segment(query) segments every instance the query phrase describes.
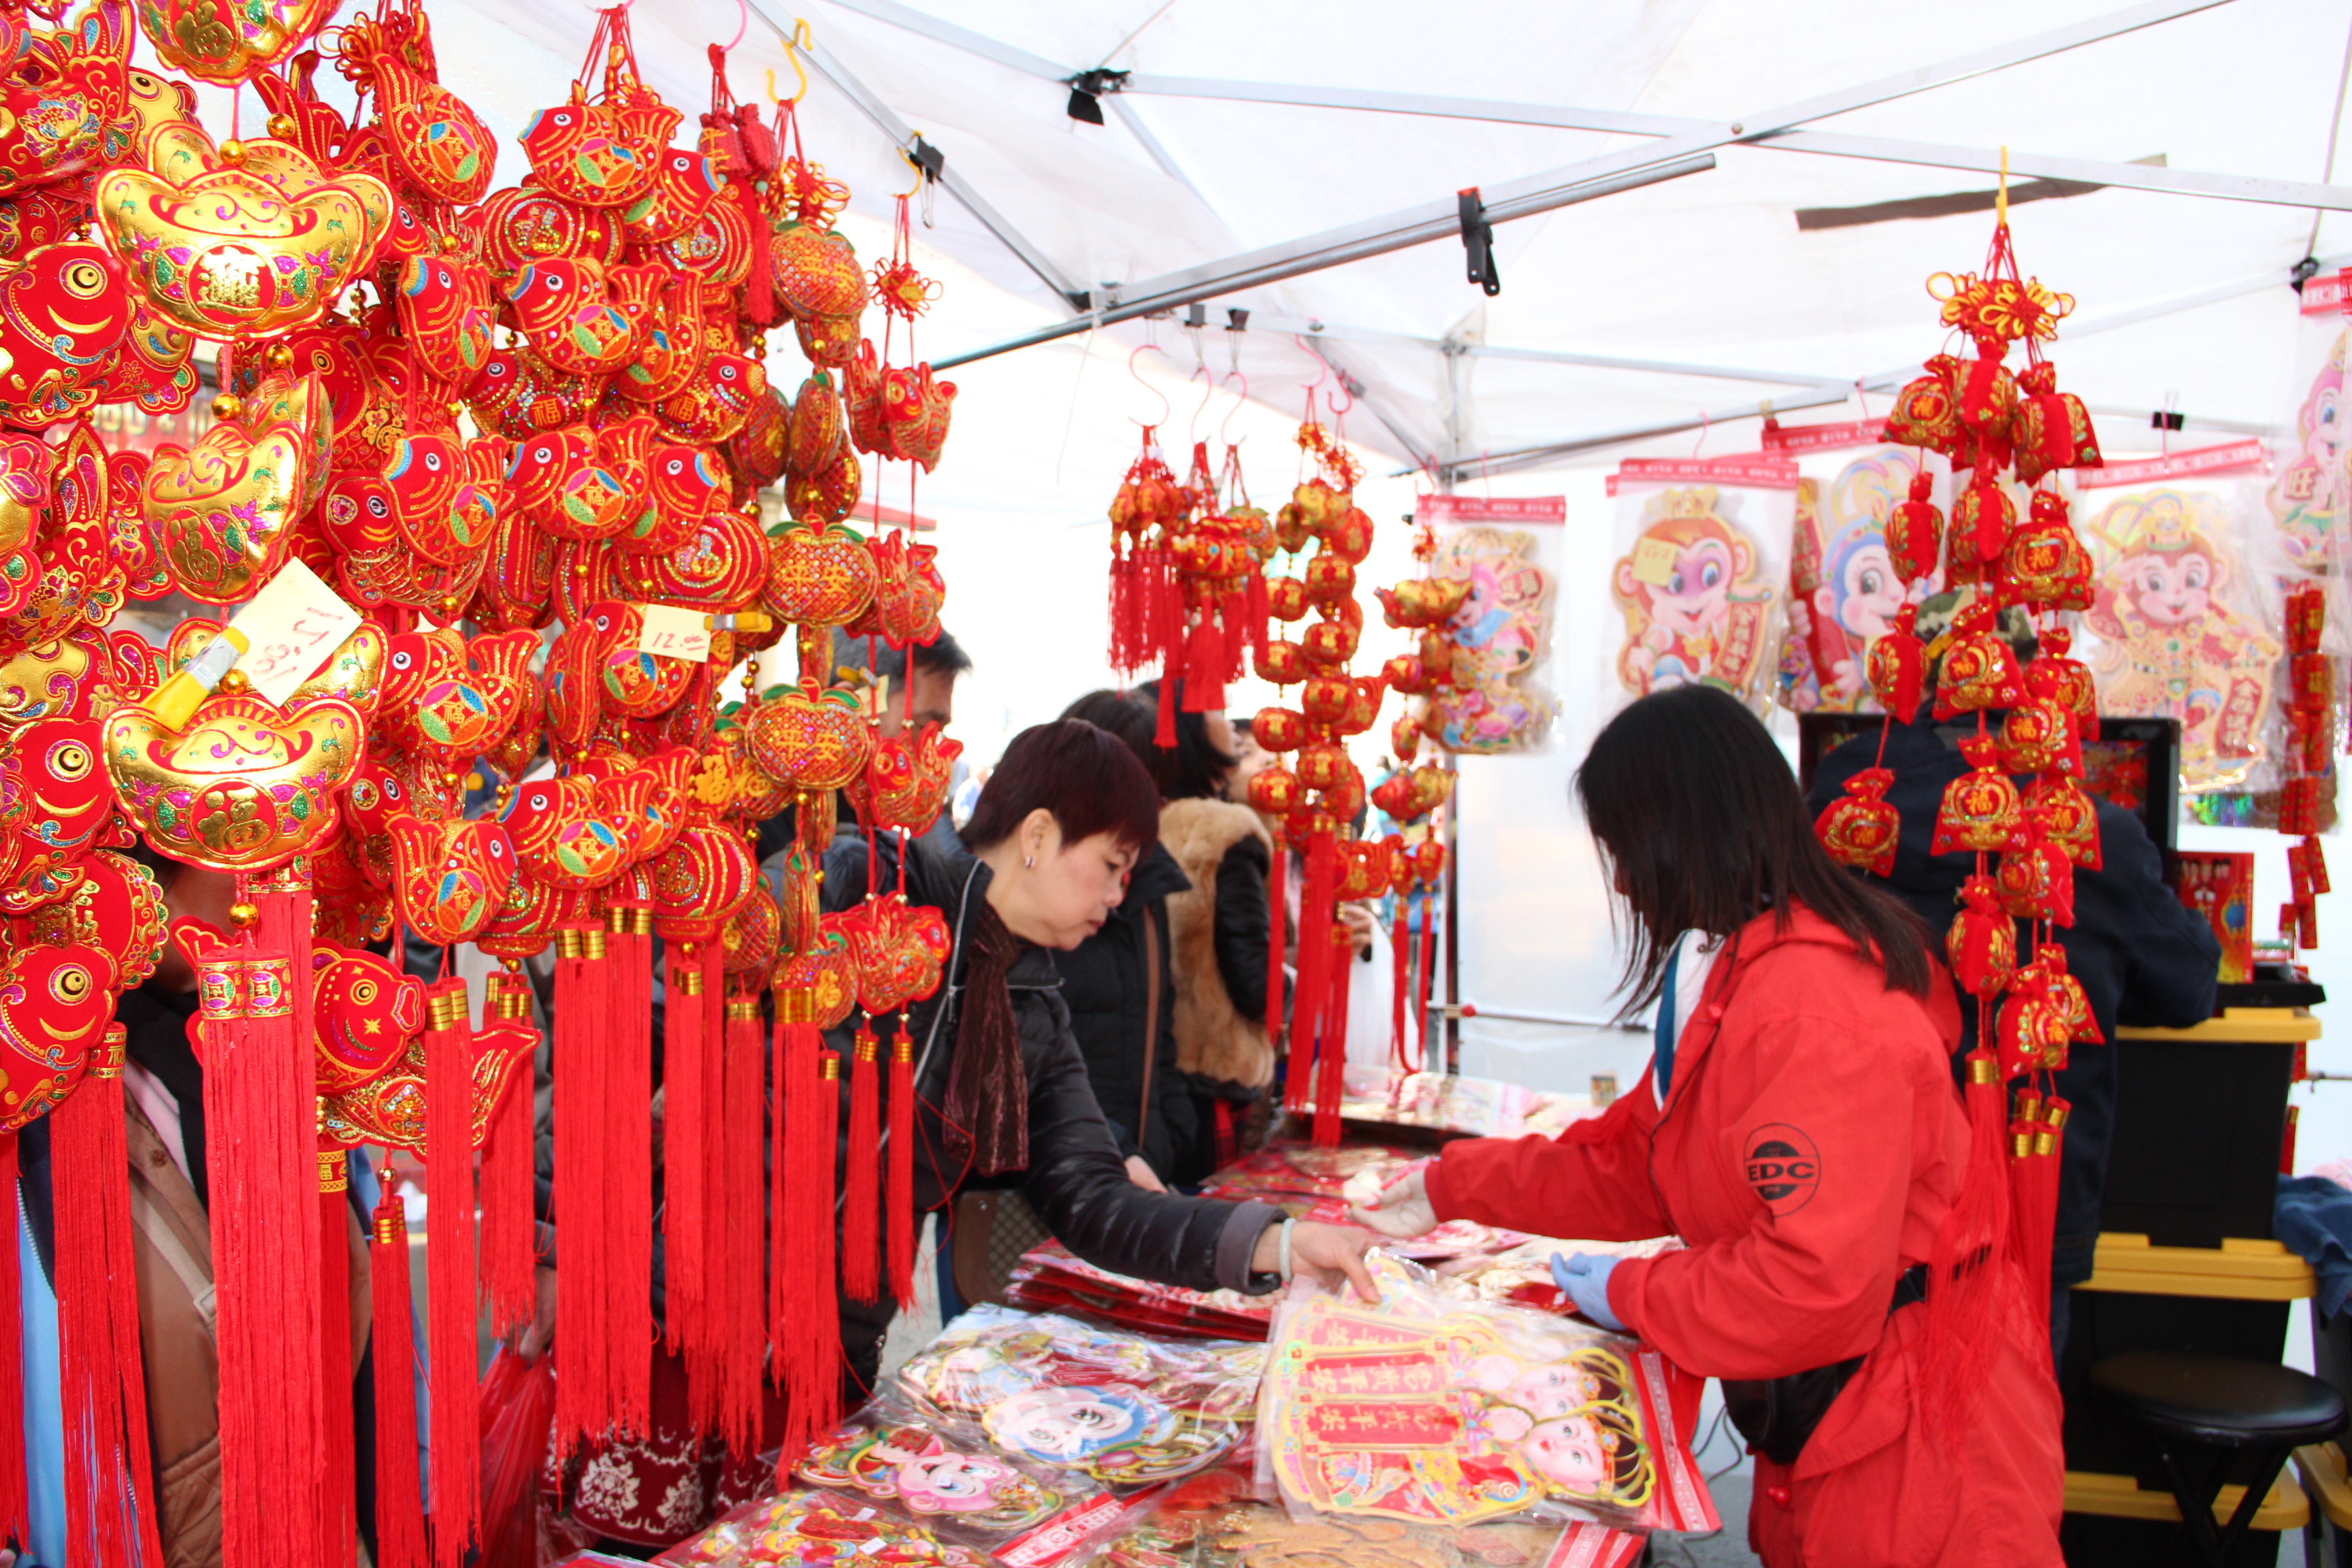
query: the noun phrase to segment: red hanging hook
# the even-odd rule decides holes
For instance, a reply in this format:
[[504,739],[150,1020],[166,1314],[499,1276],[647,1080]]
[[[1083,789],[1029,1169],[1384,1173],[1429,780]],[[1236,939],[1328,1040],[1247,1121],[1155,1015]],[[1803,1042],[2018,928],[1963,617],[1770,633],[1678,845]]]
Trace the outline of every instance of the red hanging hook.
[[1139,346],[1130,353],[1129,364],[1130,374],[1138,384],[1161,402],[1163,410],[1161,419],[1156,422],[1134,421],[1148,432],[1163,426],[1172,415],[1172,405],[1165,395],[1142,377],[1137,368],[1137,361],[1144,352],[1160,353],[1166,358],[1165,352],[1155,342],[1148,342]]
[[1221,419],[1218,430],[1218,439],[1231,450],[1236,446],[1228,434],[1229,422],[1249,400],[1249,379],[1236,368],[1218,382],[1221,390],[1226,381],[1239,379],[1242,384],[1241,391],[1233,405]]

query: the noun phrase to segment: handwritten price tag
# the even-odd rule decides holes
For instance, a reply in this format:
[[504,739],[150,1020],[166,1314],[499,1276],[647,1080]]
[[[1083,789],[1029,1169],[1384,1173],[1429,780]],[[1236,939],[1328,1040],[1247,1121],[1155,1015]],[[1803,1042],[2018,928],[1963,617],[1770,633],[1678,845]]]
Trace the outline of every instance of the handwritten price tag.
[[1676,563],[1675,546],[1662,540],[1644,538],[1637,542],[1632,557],[1632,574],[1637,582],[1652,585],[1663,585],[1672,579]]
[[711,638],[706,612],[658,605],[642,606],[642,629],[636,651],[698,662],[708,661]]
[[300,560],[291,558],[236,618],[236,628],[248,639],[249,647],[236,664],[260,696],[282,708],[292,695],[362,624],[362,616]]

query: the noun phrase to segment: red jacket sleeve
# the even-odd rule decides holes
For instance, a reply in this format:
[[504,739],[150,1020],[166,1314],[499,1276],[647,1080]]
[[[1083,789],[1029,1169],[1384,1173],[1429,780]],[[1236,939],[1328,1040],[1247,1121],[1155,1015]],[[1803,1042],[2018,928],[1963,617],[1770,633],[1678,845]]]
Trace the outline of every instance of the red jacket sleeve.
[[1645,1239],[1672,1232],[1653,1187],[1648,1163],[1656,1111],[1646,1079],[1640,1089],[1615,1101],[1601,1117],[1572,1125],[1556,1139],[1535,1135],[1514,1139],[1464,1140],[1448,1144],[1425,1172],[1426,1191],[1440,1221],[1457,1218],[1545,1236],[1619,1241]]
[[[1694,1373],[1732,1379],[1772,1379],[1868,1352],[1881,1336],[1897,1275],[1902,1228],[1912,1194],[1918,1081],[1886,1048],[1886,1044],[1832,1016],[1800,1016],[1762,1021],[1739,1052],[1717,1048],[1706,1069],[1717,1074],[1713,1158],[1738,1163],[1739,1202],[1752,1216],[1746,1231],[1686,1250],[1620,1262],[1608,1280],[1611,1307],[1641,1338]],[[1817,1169],[1811,1190],[1769,1202],[1743,1177],[1749,1152],[1760,1142],[1809,1146]],[[1685,1174],[1695,1183],[1725,1178],[1696,1169]]]

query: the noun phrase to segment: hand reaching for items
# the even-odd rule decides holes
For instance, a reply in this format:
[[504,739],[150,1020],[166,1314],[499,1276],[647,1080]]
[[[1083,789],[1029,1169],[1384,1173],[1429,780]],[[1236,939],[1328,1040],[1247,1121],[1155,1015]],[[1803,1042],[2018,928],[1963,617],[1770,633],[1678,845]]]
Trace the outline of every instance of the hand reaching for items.
[[1156,1193],[1165,1193],[1167,1188],[1150,1163],[1139,1155],[1127,1157],[1124,1163],[1130,1183],[1139,1188]]
[[1627,1326],[1610,1309],[1606,1281],[1620,1259],[1614,1256],[1580,1253],[1564,1256],[1555,1253],[1550,1260],[1550,1269],[1557,1287],[1573,1300],[1579,1311],[1601,1328],[1622,1332]]
[[1438,1221],[1427,1194],[1422,1164],[1415,1165],[1383,1186],[1370,1205],[1350,1205],[1350,1214],[1358,1222],[1391,1237],[1404,1238],[1419,1237],[1436,1227]]
[[1360,902],[1349,902],[1339,905],[1338,912],[1342,924],[1346,926],[1354,950],[1359,959],[1369,958],[1372,950],[1376,919],[1370,907]]
[[1254,1273],[1277,1273],[1286,1281],[1300,1273],[1309,1274],[1333,1289],[1342,1276],[1352,1284],[1359,1298],[1368,1303],[1378,1303],[1382,1296],[1363,1259],[1374,1237],[1364,1230],[1314,1222],[1286,1220],[1268,1226],[1260,1236],[1251,1262]]

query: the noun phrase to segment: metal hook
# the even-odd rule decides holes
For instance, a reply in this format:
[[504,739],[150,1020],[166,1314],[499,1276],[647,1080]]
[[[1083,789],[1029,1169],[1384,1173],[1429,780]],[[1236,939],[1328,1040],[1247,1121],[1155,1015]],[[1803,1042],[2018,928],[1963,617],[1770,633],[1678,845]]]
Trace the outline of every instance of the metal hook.
[[[928,177],[928,171],[904,146],[896,150],[901,158],[914,173],[916,183],[908,192],[897,194],[897,199],[902,201],[909,199],[922,191]],[[915,139],[919,140],[921,132],[913,132]]]
[[1165,395],[1142,377],[1137,368],[1136,362],[1144,352],[1159,353],[1165,358],[1165,351],[1155,342],[1140,345],[1131,353],[1129,359],[1129,373],[1138,384],[1161,402],[1163,408],[1161,420],[1155,422],[1134,421],[1148,431],[1155,429],[1165,424],[1172,415],[1172,405]]
[[1337,376],[1338,387],[1348,395],[1348,402],[1344,407],[1333,404],[1327,394],[1326,398],[1327,407],[1335,419],[1341,417],[1354,407],[1356,400],[1355,393],[1346,375],[1342,374]]
[[798,89],[789,100],[780,99],[775,90],[775,74],[772,67],[766,73],[766,90],[772,105],[782,107],[787,104],[795,107],[806,94],[809,85],[807,73],[801,64],[800,52],[813,47],[813,37],[809,24],[805,19],[796,17],[793,33],[782,38],[788,62],[793,68],[798,79]]
[[1242,382],[1242,387],[1234,404],[1222,418],[1218,429],[1218,439],[1230,449],[1235,446],[1227,433],[1230,421],[1249,400],[1249,379],[1236,368],[1219,380],[1219,388],[1223,387],[1224,382],[1238,378]]
[[739,29],[733,39],[725,48],[724,52],[731,55],[732,51],[740,45],[748,31],[750,14],[748,0],[738,0],[739,9]]
[[1324,384],[1330,374],[1329,366],[1318,351],[1308,346],[1304,339],[1297,334],[1293,334],[1294,343],[1315,359],[1318,366],[1318,374],[1315,381],[1306,384],[1305,390],[1311,392]]
[[1188,422],[1187,441],[1198,441],[1198,425],[1201,416],[1204,414],[1216,391],[1216,384],[1213,380],[1207,380],[1208,374],[1203,363],[1188,378],[1188,384],[1196,379],[1206,380],[1203,397]]

